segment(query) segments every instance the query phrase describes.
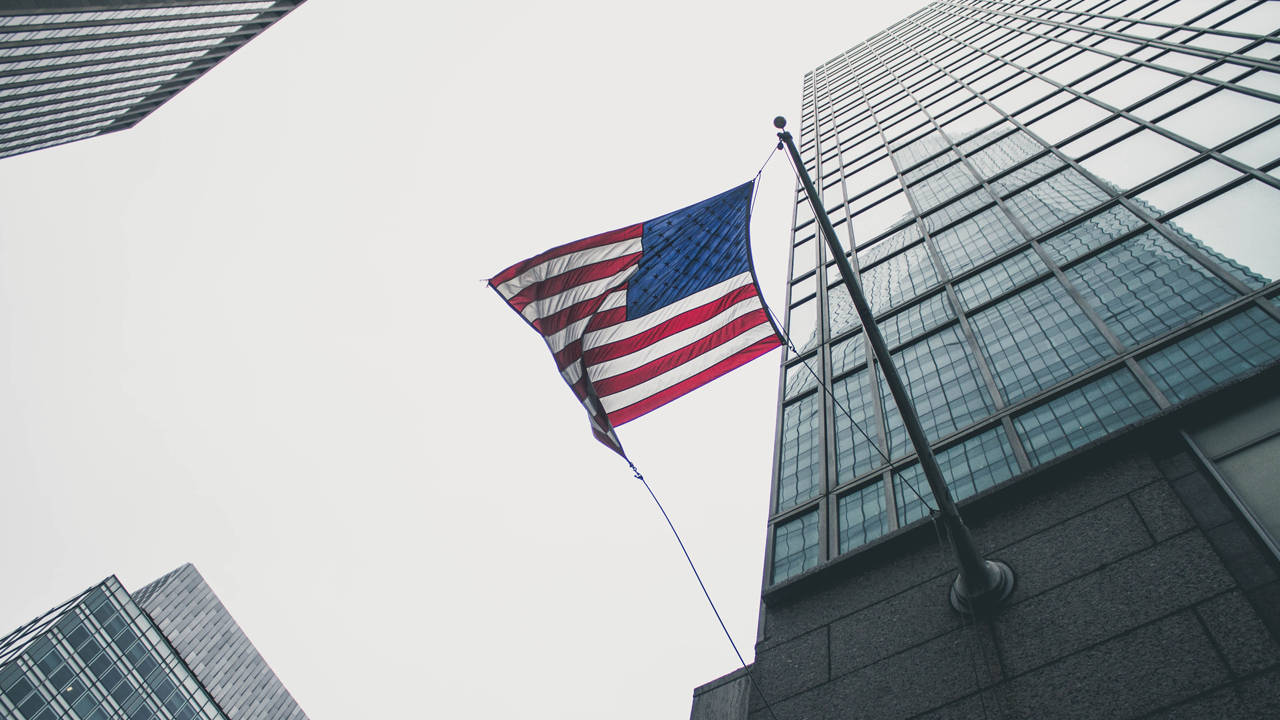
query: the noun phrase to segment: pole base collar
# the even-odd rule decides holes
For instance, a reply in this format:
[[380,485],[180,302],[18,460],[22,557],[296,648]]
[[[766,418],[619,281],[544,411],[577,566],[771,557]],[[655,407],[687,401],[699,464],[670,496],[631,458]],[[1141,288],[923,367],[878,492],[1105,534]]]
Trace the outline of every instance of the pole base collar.
[[958,576],[950,589],[949,597],[951,606],[959,613],[971,615],[981,614],[993,610],[1003,603],[1013,592],[1015,581],[1014,574],[1007,564],[996,560],[985,560],[986,588],[977,592],[967,591],[962,582],[964,576]]

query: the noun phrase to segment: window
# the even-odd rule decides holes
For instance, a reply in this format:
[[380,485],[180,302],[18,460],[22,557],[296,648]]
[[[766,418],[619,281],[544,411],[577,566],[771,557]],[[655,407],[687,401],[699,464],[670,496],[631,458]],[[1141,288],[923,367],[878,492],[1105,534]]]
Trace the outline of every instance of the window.
[[1195,449],[1210,467],[1211,472],[1223,485],[1229,496],[1262,537],[1273,553],[1280,555],[1280,483],[1275,482],[1275,468],[1280,465],[1280,398],[1273,397],[1230,416],[1192,428],[1190,434]]

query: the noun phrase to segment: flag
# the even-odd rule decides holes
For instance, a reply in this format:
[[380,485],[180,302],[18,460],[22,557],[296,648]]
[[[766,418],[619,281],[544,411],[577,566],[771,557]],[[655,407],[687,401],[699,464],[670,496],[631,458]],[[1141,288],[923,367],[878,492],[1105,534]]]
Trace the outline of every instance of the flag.
[[748,225],[754,180],[709,199],[654,219],[559,246],[505,269],[489,280],[489,285],[544,338],[562,376],[587,410],[595,438],[626,457],[613,429],[683,395],[782,344],[779,335],[763,306],[749,251]]

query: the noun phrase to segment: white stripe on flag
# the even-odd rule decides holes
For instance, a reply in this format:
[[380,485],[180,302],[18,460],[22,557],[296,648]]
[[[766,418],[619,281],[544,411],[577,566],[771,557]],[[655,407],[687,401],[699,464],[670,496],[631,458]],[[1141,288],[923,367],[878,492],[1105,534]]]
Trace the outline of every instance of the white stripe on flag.
[[503,297],[509,300],[529,286],[572,270],[576,270],[588,265],[626,255],[640,252],[642,248],[641,237],[630,239],[579,251],[551,259],[541,264],[527,270],[496,288]]
[[[556,353],[565,348],[575,340],[581,338],[586,325],[595,316],[588,316],[549,336],[544,336],[548,345],[552,352]],[[625,289],[620,289],[611,292],[604,300],[598,312],[604,311],[625,305],[626,301],[626,294]]]
[[638,265],[632,265],[620,273],[587,283],[571,287],[555,295],[540,299],[526,306],[521,313],[528,321],[533,322],[571,307],[579,303],[596,298],[624,283],[637,269]]
[[637,335],[661,324],[684,312],[717,300],[735,289],[752,283],[751,273],[743,273],[681,299],[676,302],[634,320],[628,320],[587,333],[584,337],[584,349],[598,347]]
[[737,318],[760,309],[761,305],[756,297],[745,297],[733,306],[699,324],[665,337],[661,340],[643,347],[627,355],[615,359],[592,364],[589,368],[589,376],[593,382],[624,373],[693,343],[712,334]]
[[764,322],[731,340],[652,379],[628,389],[601,398],[601,402],[608,414],[646,399],[697,374],[760,340],[770,337],[774,334],[772,327],[768,322]]

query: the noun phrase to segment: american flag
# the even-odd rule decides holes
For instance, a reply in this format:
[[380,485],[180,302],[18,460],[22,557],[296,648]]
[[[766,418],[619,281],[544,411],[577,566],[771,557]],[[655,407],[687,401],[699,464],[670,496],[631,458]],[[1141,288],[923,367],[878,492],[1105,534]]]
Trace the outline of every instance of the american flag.
[[587,410],[595,438],[626,457],[613,428],[650,412],[782,344],[762,302],[749,253],[748,228],[753,181],[691,206],[645,222],[568,243],[511,266],[488,281],[490,286],[545,339],[560,373]]

